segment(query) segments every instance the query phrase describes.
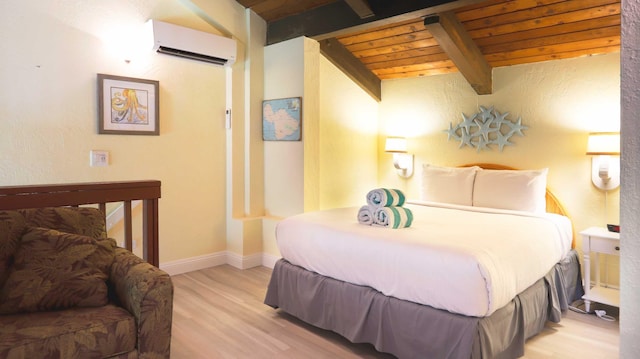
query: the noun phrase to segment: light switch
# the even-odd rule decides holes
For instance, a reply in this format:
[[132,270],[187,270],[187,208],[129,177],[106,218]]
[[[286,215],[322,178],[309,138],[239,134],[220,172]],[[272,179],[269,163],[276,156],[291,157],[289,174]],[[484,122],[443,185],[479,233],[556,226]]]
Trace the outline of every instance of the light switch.
[[109,162],[109,153],[108,151],[100,150],[91,150],[90,153],[90,166],[93,167],[101,167],[108,166]]

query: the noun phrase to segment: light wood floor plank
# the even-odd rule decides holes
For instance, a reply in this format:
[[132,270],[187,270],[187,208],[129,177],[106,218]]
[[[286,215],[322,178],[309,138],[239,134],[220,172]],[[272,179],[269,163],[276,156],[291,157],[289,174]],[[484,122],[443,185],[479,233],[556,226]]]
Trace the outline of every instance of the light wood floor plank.
[[[270,269],[263,267],[241,270],[224,265],[179,275],[172,277],[175,288],[171,354],[172,359],[261,358],[369,358],[388,359],[394,356],[377,352],[370,344],[352,344],[337,334],[313,327],[263,304],[263,300],[271,273]],[[568,311],[560,324],[548,323],[543,332],[526,342],[525,359],[572,358],[617,358],[619,354],[619,322],[607,322],[593,316]],[[617,317],[617,308],[597,307]]]

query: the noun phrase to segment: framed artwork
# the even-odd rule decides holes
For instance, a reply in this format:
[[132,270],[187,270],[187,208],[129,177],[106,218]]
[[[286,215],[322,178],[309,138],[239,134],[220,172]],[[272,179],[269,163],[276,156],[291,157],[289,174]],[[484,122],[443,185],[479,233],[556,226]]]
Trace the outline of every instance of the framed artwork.
[[98,94],[99,114],[98,133],[105,134],[148,135],[159,135],[159,81],[108,75],[98,73]]
[[302,111],[301,97],[294,97],[292,98],[287,98],[268,100],[264,100],[262,109],[263,119],[263,141],[297,141],[301,140],[301,109]]

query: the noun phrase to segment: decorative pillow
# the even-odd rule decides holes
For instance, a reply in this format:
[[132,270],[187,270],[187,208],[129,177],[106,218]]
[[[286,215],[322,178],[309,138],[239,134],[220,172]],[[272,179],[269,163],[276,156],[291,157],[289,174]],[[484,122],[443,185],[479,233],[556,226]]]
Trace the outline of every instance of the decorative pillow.
[[0,314],[55,310],[76,307],[89,307],[106,305],[108,300],[108,291],[106,282],[115,253],[115,240],[106,238],[97,240],[90,237],[31,226],[23,235],[7,280],[0,293]]
[[473,193],[473,206],[485,207],[503,209],[541,213],[546,212],[546,188],[548,168],[537,170],[480,170],[476,175]]
[[26,227],[25,224],[24,217],[15,211],[0,211],[0,288],[2,288],[8,276],[9,269],[11,265],[21,237]]
[[44,207],[46,208],[26,209],[22,209],[18,210],[25,218],[27,226],[48,228],[57,230],[62,232],[78,234],[96,238],[107,238],[106,230],[105,217],[103,212],[96,208],[90,207]]
[[421,188],[421,200],[462,205],[472,206],[472,197],[474,182],[476,174],[480,168],[476,166],[470,167],[441,167],[428,164],[424,164],[423,168]]

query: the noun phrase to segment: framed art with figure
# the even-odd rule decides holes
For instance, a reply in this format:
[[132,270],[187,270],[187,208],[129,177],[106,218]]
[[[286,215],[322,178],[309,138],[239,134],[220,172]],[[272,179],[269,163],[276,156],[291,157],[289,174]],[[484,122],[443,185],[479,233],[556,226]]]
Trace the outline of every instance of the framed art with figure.
[[159,81],[125,77],[102,74],[98,74],[98,95],[99,113],[98,134],[159,135]]

